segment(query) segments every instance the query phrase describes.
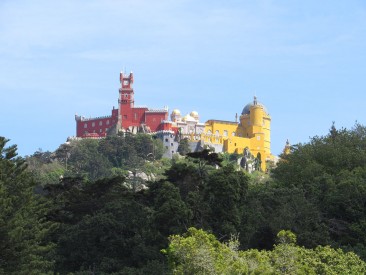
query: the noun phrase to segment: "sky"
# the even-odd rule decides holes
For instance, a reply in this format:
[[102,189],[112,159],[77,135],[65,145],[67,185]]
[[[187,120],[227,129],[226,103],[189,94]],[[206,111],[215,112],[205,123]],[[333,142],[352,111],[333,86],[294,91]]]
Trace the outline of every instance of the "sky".
[[265,105],[272,119],[271,130],[271,148],[274,155],[280,154],[287,139],[293,144],[308,142],[310,137],[326,135],[334,121],[337,128],[352,128],[356,122],[366,126],[366,1],[308,0],[212,0],[208,1],[192,0],[118,0],[65,0],[61,1],[43,0],[0,0],[0,135],[10,139],[9,144],[17,144],[19,156],[32,155],[36,150],[53,151],[69,137],[76,134],[75,114],[91,117],[110,115],[113,106],[117,107],[120,71],[134,72],[135,104],[157,109],[167,105],[170,111],[178,107],[184,115],[196,109],[200,116],[200,121],[215,119],[235,121],[235,113],[240,114],[246,104],[253,101],[254,94]]

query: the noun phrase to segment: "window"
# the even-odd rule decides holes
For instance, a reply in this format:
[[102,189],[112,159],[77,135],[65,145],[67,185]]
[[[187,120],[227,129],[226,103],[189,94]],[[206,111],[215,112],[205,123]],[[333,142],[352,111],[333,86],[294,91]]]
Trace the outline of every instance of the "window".
[[84,128],[87,128],[88,126],[86,122],[84,125]]
[[99,126],[102,126],[103,122],[101,120],[99,123]]
[[106,125],[109,125],[110,121],[108,119],[106,122]]
[[171,146],[173,146],[173,143],[171,143]]
[[224,130],[223,135],[225,137],[229,136],[228,135],[228,131],[226,130]]
[[92,122],[92,127],[95,127],[95,122]]
[[127,115],[123,115],[123,118],[126,119],[127,119]]
[[217,129],[215,132],[216,137],[217,136],[219,136],[219,131]]
[[232,132],[232,136],[235,136],[235,132]]
[[134,119],[137,120],[137,113],[134,113]]
[[99,132],[102,133],[102,129],[101,128]]
[[213,134],[212,133],[211,130],[208,130],[207,133],[209,135]]
[[168,138],[167,139],[166,137],[165,142],[168,142]]
[[260,136],[258,134],[257,139],[258,140],[260,140]]

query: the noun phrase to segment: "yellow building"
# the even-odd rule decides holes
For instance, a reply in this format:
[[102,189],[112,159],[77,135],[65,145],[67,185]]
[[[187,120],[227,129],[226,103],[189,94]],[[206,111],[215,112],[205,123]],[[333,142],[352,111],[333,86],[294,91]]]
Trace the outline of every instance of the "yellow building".
[[271,144],[270,129],[271,118],[263,104],[257,102],[256,96],[253,101],[253,102],[246,105],[241,113],[239,122],[235,122],[216,120],[210,120],[206,122],[204,132],[201,136],[201,140],[208,145],[222,145],[222,152],[243,154],[245,148],[248,148],[252,155],[261,161],[261,167],[262,171],[266,171],[266,160],[274,160],[274,156],[271,155],[270,142]]

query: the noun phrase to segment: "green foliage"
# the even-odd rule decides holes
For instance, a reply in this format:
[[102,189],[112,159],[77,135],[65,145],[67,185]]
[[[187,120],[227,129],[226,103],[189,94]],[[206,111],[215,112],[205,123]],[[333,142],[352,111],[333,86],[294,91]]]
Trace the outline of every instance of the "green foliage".
[[189,142],[188,138],[183,138],[185,139],[180,140],[179,145],[177,151],[180,155],[184,156],[191,152],[190,145],[189,147]]
[[247,192],[249,179],[242,171],[235,171],[234,166],[230,165],[214,171],[209,176],[204,191],[204,198],[208,205],[210,211],[209,214],[209,223],[212,227],[215,234],[225,239],[229,238],[231,234],[237,234],[241,223],[241,214],[243,211],[243,206]]
[[154,207],[154,211],[153,218],[155,225],[159,232],[165,236],[172,234],[176,234],[184,232],[187,228],[191,217],[191,213],[186,204],[182,201],[179,193],[179,189],[172,184],[168,182],[157,182],[150,185],[149,191],[149,195],[153,198]]
[[281,230],[277,235],[277,243],[280,244],[295,244],[296,242],[296,235],[292,232],[289,230]]
[[[0,266],[0,274],[34,274],[51,272],[63,274],[147,274],[154,268],[156,274],[168,273],[160,249],[168,246],[168,235],[181,234],[193,226],[213,233],[209,236],[202,230],[192,229],[183,237],[175,235],[166,253],[175,273],[184,274],[364,274],[364,263],[355,254],[342,251],[352,251],[366,259],[366,129],[358,124],[351,130],[337,130],[333,125],[328,135],[311,139],[309,143],[292,146],[292,154],[283,156],[277,167],[267,174],[257,171],[251,175],[237,170],[236,163],[239,155],[217,154],[208,149],[171,160],[160,159],[163,149],[160,141],[146,135],[115,136],[100,140],[81,140],[64,144],[54,153],[38,151],[27,159],[28,169],[22,159],[16,157],[15,146],[5,147],[6,140],[1,138],[0,179],[0,223]],[[145,172],[150,180],[139,186],[140,172]],[[38,192],[42,197],[33,195],[36,182]],[[222,244],[215,238],[228,243]]]
[[51,270],[53,266],[53,262],[50,257],[53,249],[53,244],[47,241],[45,237],[54,227],[51,223],[45,221],[44,216],[46,212],[47,206],[44,201],[33,193],[34,186],[34,182],[31,176],[26,170],[26,165],[24,160],[17,156],[17,149],[15,145],[6,147],[8,140],[0,136],[0,243],[0,274],[37,274],[46,273]]
[[255,250],[241,251],[238,250],[238,242],[234,239],[226,243],[220,243],[213,235],[191,227],[184,236],[174,235],[170,237],[170,243],[167,249],[161,250],[167,257],[173,274],[364,274],[366,271],[366,263],[353,253],[344,253],[341,249],[335,250],[327,246],[323,247],[319,246],[315,249],[307,249],[295,245],[293,241],[297,238],[291,231],[282,231],[278,234],[279,238],[285,238],[285,242],[275,246],[272,251],[259,251]]
[[[333,125],[328,135],[321,137],[313,137],[309,143],[293,146],[291,154],[284,156],[273,173],[274,178],[281,187],[290,190],[295,188],[301,190],[308,205],[317,209],[320,218],[316,223],[318,228],[325,227],[323,239],[332,244],[342,247],[358,247],[357,251],[365,256],[365,252],[360,252],[360,247],[366,245],[366,237],[364,223],[366,212],[365,204],[366,198],[366,130],[364,126],[356,124],[354,128],[350,130],[343,129],[337,130]],[[300,227],[298,232],[304,230]],[[316,239],[315,243],[319,243]]]
[[[82,177],[92,181],[113,176],[126,175],[128,170],[135,172],[145,172],[156,175],[160,178],[164,171],[165,166],[161,164],[161,160],[164,150],[162,141],[146,134],[139,134],[137,135],[131,135],[111,136],[101,140],[85,139],[79,140],[75,140],[62,144],[54,153],[38,151],[31,156],[27,157],[28,168],[35,176],[36,181],[41,185],[50,184],[57,184],[61,177]],[[155,168],[163,166],[162,169]]]
[[135,193],[124,187],[124,178],[105,179],[94,182],[90,182],[80,179],[66,178],[57,185],[46,186],[47,196],[52,202],[53,207],[48,216],[49,220],[60,223],[58,231],[52,237],[58,243],[56,253],[56,272],[65,273],[92,270],[96,272],[105,273],[119,272],[126,267],[137,270],[146,262],[160,260],[157,237],[159,236],[153,225],[153,211],[144,204],[143,194]]
[[161,251],[166,254],[173,274],[244,274],[248,272],[248,267],[246,263],[241,261],[235,261],[238,256],[238,252],[236,249],[236,244],[228,246],[217,241],[214,235],[206,233],[205,231],[193,228],[189,228],[187,233],[182,236],[174,235],[169,238],[170,242],[168,249]]
[[99,141],[91,139],[84,139],[82,140],[76,142],[78,143],[73,142],[72,146],[70,146],[68,162],[68,168],[71,172],[70,176],[71,175],[83,176],[91,180],[95,180],[104,177],[108,177],[112,166],[109,162],[106,156],[101,153],[99,149]]

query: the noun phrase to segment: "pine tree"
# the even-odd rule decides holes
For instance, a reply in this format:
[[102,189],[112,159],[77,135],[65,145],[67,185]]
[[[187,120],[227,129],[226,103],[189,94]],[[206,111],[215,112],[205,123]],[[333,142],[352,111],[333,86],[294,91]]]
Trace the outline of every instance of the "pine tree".
[[25,162],[21,157],[17,157],[17,147],[14,145],[6,147],[8,140],[0,136],[0,273],[9,274],[43,274],[51,273],[53,265],[52,261],[48,257],[52,251],[53,245],[46,241],[46,236],[53,226],[51,223],[45,221],[45,216],[47,209],[44,201],[34,193],[34,182],[31,175],[26,170],[26,166]]

